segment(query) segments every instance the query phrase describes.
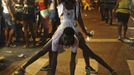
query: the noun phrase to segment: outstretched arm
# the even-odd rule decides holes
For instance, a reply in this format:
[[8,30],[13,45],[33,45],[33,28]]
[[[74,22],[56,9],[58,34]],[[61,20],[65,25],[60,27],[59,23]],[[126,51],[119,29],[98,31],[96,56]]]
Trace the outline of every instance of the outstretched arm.
[[86,29],[86,26],[85,26],[80,12],[79,10],[78,18],[78,22],[82,30],[85,34],[86,36],[88,33]]
[[87,28],[84,24],[81,13],[80,8],[80,3],[79,5],[78,12],[78,16],[77,20],[81,28],[85,35],[89,36],[90,37],[94,36],[93,35],[93,33],[88,31],[87,31],[86,27]]

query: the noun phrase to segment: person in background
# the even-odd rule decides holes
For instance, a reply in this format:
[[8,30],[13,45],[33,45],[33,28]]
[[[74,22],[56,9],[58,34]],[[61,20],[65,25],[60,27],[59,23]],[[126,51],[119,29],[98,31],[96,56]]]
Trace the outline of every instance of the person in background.
[[114,9],[114,13],[116,13],[116,16],[118,20],[118,26],[119,24],[118,31],[118,38],[119,40],[124,38],[128,38],[126,36],[126,31],[127,33],[128,26],[127,26],[130,14],[129,3],[130,5],[130,0],[118,0]]
[[15,30],[16,34],[15,32],[16,36],[16,42],[21,42],[22,41],[24,36],[23,33],[22,28],[23,26],[22,25],[23,11],[23,0],[14,0],[14,12],[15,18],[16,28],[16,32]]
[[2,14],[3,12],[2,1],[0,0],[0,47],[3,46],[5,38],[4,40],[4,30],[3,29],[4,24],[3,20],[4,22]]
[[58,2],[57,0],[51,0],[49,7],[49,13],[50,11],[49,17],[51,25],[52,23],[52,28],[51,35],[53,35],[57,28],[60,24],[60,19],[58,15],[57,8],[56,9]]
[[90,11],[91,9],[91,4],[90,0],[83,0],[84,10],[86,10]]
[[[35,5],[35,1],[33,0],[24,0],[23,3],[23,13],[22,22],[23,28],[22,29],[24,32],[24,40],[25,44],[24,42],[24,48],[35,47],[36,46],[35,39],[35,34],[34,30],[35,32],[34,28],[36,16],[35,12],[36,10],[35,11],[36,6]],[[30,33],[32,34],[29,34]]]
[[112,25],[112,18],[113,12],[112,14],[113,10],[113,9],[116,3],[116,0],[99,0],[100,12],[102,22],[103,21],[104,21],[109,24]]
[[2,1],[0,1],[0,35],[2,34],[1,30],[2,32],[2,11],[3,13]]
[[15,18],[13,14],[9,5],[11,4],[8,4],[12,1],[10,0],[2,0],[3,11],[3,15],[5,22],[5,43],[8,48],[10,46],[11,47],[15,46],[13,45],[13,41],[11,40],[13,40],[13,36],[15,32]]
[[44,30],[42,38],[41,36],[41,40],[40,44],[45,45],[43,44],[47,42],[47,39],[49,35],[49,29],[51,28],[49,28],[51,24],[49,21],[50,21],[49,16],[48,3],[49,5],[48,0],[37,0],[36,3],[36,4],[39,8],[39,12],[41,20],[41,25],[42,23]]

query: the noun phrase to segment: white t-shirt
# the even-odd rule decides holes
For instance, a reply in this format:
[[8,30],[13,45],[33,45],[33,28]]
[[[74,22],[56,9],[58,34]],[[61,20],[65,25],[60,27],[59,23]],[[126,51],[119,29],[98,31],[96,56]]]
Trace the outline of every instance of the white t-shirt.
[[[75,13],[74,9],[70,10],[68,10],[64,7],[62,3],[60,4],[59,4],[57,8],[58,8],[58,14],[60,18],[62,15],[61,21],[60,19],[61,23],[52,37],[52,51],[58,51],[59,49],[63,49],[64,47],[65,46],[61,45],[58,44],[59,40],[59,39],[63,33],[63,30],[67,27],[72,27],[77,34],[79,31],[78,27],[76,25],[76,20],[74,19],[75,17]],[[72,51],[72,52],[76,53],[78,47],[79,41],[77,37],[78,36],[73,36],[75,37],[75,41],[74,45],[73,45],[70,47]]]

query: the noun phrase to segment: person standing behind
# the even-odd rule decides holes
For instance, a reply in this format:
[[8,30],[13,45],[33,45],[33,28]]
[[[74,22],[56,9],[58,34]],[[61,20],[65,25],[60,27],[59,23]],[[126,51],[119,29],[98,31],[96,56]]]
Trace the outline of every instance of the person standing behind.
[[85,10],[89,10],[87,11],[91,10],[91,5],[90,0],[85,0],[83,1],[84,9]]
[[119,27],[118,34],[118,38],[119,40],[123,38],[126,38],[126,33],[128,28],[127,24],[129,19],[130,14],[129,10],[130,12],[129,8],[130,0],[118,0],[115,7],[114,12],[115,14],[116,12],[116,16],[118,20]]
[[60,19],[58,15],[58,11],[56,7],[57,7],[58,3],[58,1],[56,0],[51,0],[49,6],[49,14],[50,12],[49,16],[50,22],[52,25],[51,37],[53,35],[57,28],[60,24]]
[[111,26],[112,24],[112,14],[113,16],[112,12],[114,7],[116,3],[116,0],[99,0],[100,11],[101,19],[102,21],[106,21],[105,22],[110,24]]
[[3,27],[3,23],[2,12],[3,10],[2,5],[2,1],[0,0],[0,47],[3,45],[4,41],[4,40]]
[[49,33],[49,24],[50,26],[49,19],[49,14],[48,5],[48,1],[46,0],[37,0],[36,3],[36,4],[39,8],[39,12],[41,17],[41,24],[43,24],[44,29],[44,33],[42,38],[41,39],[41,44],[42,44],[46,43]]
[[15,19],[14,16],[9,5],[10,5],[9,2],[10,4],[10,0],[2,0],[3,14],[3,16],[5,20],[5,37],[6,41],[5,39],[6,43],[7,48],[8,47],[13,45],[12,41],[15,30],[15,21],[14,23]]

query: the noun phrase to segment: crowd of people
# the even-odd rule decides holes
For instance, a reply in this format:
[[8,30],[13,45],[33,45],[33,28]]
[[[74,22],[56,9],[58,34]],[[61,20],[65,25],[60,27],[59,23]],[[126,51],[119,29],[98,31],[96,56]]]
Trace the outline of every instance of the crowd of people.
[[131,8],[130,10],[131,5],[131,1],[133,0],[99,0],[100,12],[101,16],[101,20],[104,21],[110,25],[112,25],[113,17],[116,17],[113,19],[117,19],[118,23],[118,39],[120,40],[128,38],[126,35],[128,27],[128,21],[130,16],[130,12]]
[[[36,46],[45,44],[47,42],[48,38],[50,38],[56,29],[57,25],[56,27],[58,21],[55,20],[55,10],[53,5],[49,5],[51,1],[47,0],[1,0],[1,6],[0,23],[1,40],[1,44],[6,44],[3,46],[10,47],[14,47],[19,44],[16,43],[23,43],[25,48],[30,47],[36,47]],[[52,33],[50,30],[51,24],[52,26]]]
[[[1,0],[0,13],[0,27],[1,33],[5,33],[3,35],[4,43],[6,47],[15,47],[15,42],[16,42],[20,41],[23,37],[24,47],[35,47],[40,45],[44,45],[42,49],[36,54],[32,57],[23,65],[20,68],[15,74],[22,75],[26,74],[25,73],[25,69],[40,57],[44,55],[48,52],[49,52],[49,63],[46,68],[48,72],[49,75],[55,75],[57,63],[57,58],[58,52],[59,50],[63,50],[65,48],[70,48],[71,50],[70,71],[70,75],[74,75],[75,74],[75,70],[76,64],[75,60],[77,52],[77,48],[79,48],[82,50],[84,59],[86,67],[85,65],[86,72],[88,72],[95,71],[96,74],[97,72],[89,65],[89,57],[90,57],[94,59],[99,63],[109,70],[109,72],[113,75],[117,75],[116,71],[100,57],[93,52],[88,46],[86,43],[84,38],[77,25],[77,21],[78,22],[83,32],[86,36],[92,36],[92,34],[86,30],[84,23],[82,19],[80,7],[81,0],[30,0]],[[112,17],[113,9],[115,13],[116,12],[119,24],[119,37],[123,38],[126,37],[127,24],[129,17],[129,0],[116,0],[118,1],[112,0],[98,0],[99,5],[100,7],[101,19],[112,25]],[[122,36],[121,28],[124,27],[124,32]],[[36,38],[40,38],[40,39],[37,43]],[[50,33],[50,27],[52,27],[52,31]],[[110,2],[107,1],[112,1]]]

